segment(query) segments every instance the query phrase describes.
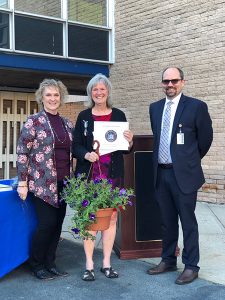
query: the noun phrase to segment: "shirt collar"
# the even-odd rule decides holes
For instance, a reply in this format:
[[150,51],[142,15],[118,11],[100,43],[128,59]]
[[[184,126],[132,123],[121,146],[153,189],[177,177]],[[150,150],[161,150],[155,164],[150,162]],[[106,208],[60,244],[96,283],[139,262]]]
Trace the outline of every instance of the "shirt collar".
[[180,94],[175,97],[175,98],[171,100],[166,97],[166,104],[170,101],[171,101],[175,104],[178,105],[181,95],[181,92]]

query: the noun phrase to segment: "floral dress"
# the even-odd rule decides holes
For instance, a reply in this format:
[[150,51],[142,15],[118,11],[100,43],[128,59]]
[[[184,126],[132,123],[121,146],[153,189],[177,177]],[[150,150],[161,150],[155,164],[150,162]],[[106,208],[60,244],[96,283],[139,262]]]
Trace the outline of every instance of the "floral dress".
[[[31,192],[37,197],[55,207],[59,206],[57,186],[57,174],[55,156],[55,144],[54,135],[49,120],[44,110],[28,117],[21,131],[17,146],[17,165],[18,181],[27,181],[29,190]],[[72,141],[72,131],[73,125],[69,120],[62,118],[63,123],[71,141]],[[72,153],[70,153],[70,172],[72,175]]]

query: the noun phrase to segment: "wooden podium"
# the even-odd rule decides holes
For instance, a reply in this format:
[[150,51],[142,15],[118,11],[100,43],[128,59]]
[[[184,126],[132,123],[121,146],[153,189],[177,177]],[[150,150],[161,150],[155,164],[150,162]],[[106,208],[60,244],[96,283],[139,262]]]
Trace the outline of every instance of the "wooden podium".
[[130,207],[127,207],[126,211],[119,213],[116,238],[114,245],[114,252],[122,259],[130,259],[156,257],[160,257],[162,248],[160,211],[156,202],[153,198],[154,189],[153,184],[152,153],[153,137],[149,135],[143,135],[139,136],[134,136],[134,142],[132,152],[124,156],[125,164],[125,188],[132,187],[135,192],[134,205]]

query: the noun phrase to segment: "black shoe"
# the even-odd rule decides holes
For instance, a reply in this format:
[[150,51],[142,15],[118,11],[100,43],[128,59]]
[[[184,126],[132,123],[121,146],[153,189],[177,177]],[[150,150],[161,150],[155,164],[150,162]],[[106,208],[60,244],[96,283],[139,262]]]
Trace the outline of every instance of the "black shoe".
[[68,273],[63,271],[61,271],[54,267],[47,269],[48,271],[49,272],[54,275],[56,276],[60,276],[64,277],[68,276]]
[[93,269],[91,270],[85,270],[83,275],[82,276],[82,280],[87,281],[94,281],[95,279],[95,273]]
[[117,272],[118,271],[116,271],[111,267],[107,268],[101,268],[100,271],[105,274],[105,276],[108,278],[112,278],[110,279],[114,278],[118,278],[119,276]]
[[45,280],[51,280],[55,278],[55,277],[46,270],[44,269],[40,269],[42,270],[34,271],[33,270],[34,277],[35,275],[38,279]]

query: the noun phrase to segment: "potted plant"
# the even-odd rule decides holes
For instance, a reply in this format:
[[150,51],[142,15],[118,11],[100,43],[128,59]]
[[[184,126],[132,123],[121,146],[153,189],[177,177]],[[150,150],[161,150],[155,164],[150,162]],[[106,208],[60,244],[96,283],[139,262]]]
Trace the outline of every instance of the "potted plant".
[[99,177],[94,180],[87,180],[85,174],[80,174],[76,177],[73,177],[67,180],[66,184],[62,193],[62,199],[74,210],[74,214],[72,218],[72,231],[80,237],[86,239],[90,238],[95,239],[96,238],[87,231],[92,229],[90,229],[91,224],[96,223],[98,211],[101,209],[109,208],[116,209],[125,209],[127,205],[132,205],[132,198],[134,195],[132,189],[117,188],[112,188],[112,181],[108,179]]

